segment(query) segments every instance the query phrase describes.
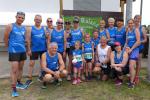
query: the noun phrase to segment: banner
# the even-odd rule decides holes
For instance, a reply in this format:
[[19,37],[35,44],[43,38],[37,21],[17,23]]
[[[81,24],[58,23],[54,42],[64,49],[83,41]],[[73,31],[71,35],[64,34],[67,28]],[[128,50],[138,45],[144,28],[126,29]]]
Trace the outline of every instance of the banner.
[[[80,28],[83,29],[84,32],[87,33],[91,34],[91,36],[94,29],[99,27],[99,23],[102,18],[103,17],[95,17],[83,16],[79,16],[80,20]],[[73,20],[74,16],[63,16],[64,22],[68,20],[72,22],[73,22]]]

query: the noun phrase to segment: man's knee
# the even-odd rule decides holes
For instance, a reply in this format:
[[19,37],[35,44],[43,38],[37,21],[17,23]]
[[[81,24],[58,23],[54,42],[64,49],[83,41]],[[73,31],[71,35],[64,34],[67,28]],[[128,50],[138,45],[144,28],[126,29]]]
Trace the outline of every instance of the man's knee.
[[53,78],[51,74],[47,74],[43,77],[43,81],[48,82],[52,80]]
[[67,70],[62,70],[60,74],[60,77],[66,77],[68,73]]
[[100,72],[101,68],[97,66],[93,69],[94,74],[95,73],[96,73]]

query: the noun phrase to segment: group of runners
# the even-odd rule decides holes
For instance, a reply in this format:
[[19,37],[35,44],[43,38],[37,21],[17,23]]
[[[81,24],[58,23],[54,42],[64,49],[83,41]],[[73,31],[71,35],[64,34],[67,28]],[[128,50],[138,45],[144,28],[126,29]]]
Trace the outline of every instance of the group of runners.
[[[53,26],[53,18],[47,18],[47,26],[45,27],[41,26],[42,16],[37,14],[34,19],[35,24],[31,27],[27,27],[22,25],[25,19],[25,12],[17,12],[16,17],[16,22],[11,24],[7,25],[4,33],[4,40],[5,44],[8,48],[9,58],[10,64],[11,62],[12,97],[16,97],[19,96],[17,89],[26,89],[33,82],[32,77],[32,73],[35,65],[35,61],[39,61],[37,60],[40,59],[40,71],[38,79],[42,82],[42,88],[46,88],[47,83],[54,83],[60,85],[64,76],[67,80],[72,82],[73,85],[79,84],[84,81],[90,81],[94,77],[99,80],[105,81],[111,78],[115,79],[115,84],[120,86],[123,82],[123,75],[129,74],[130,76],[128,86],[130,88],[134,88],[135,84],[139,83],[139,73],[141,66],[141,55],[142,51],[147,40],[146,32],[145,28],[140,25],[141,20],[141,16],[137,15],[132,19],[128,20],[128,25],[124,27],[123,23],[124,23],[122,19],[117,19],[116,24],[117,25],[115,28],[115,18],[108,18],[108,28],[105,27],[106,23],[105,20],[100,20],[98,29],[93,29],[93,33],[85,33],[83,29],[81,29],[79,25],[80,21],[79,17],[75,16],[72,22],[68,20],[64,22],[60,17],[56,23],[56,27]],[[30,57],[28,72],[28,78],[24,84],[21,82],[23,70],[24,63],[27,57],[26,54]]]

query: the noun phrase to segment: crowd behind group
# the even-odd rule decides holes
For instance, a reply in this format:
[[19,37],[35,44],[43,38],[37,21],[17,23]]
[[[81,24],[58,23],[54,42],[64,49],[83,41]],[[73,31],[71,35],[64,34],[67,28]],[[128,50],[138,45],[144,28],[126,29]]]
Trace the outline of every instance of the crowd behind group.
[[[56,23],[56,27],[53,26],[53,18],[47,18],[47,26],[45,27],[41,26],[42,19],[42,15],[35,15],[34,21],[35,25],[28,27],[23,26],[22,24],[25,19],[25,12],[17,12],[16,17],[16,22],[7,25],[4,34],[4,40],[5,44],[8,48],[9,58],[10,64],[11,62],[12,97],[20,96],[19,95],[16,88],[20,89],[24,89],[28,88],[33,81],[32,78],[32,74],[36,60],[40,59],[40,71],[38,79],[42,82],[42,88],[46,88],[47,84],[52,82],[58,85],[60,85],[62,81],[62,78],[66,77],[67,80],[72,82],[73,85],[75,85],[85,81],[89,81],[95,78],[99,80],[105,81],[112,77],[115,81],[115,85],[121,85],[123,82],[123,75],[129,74],[130,76],[128,86],[130,88],[134,88],[135,85],[139,83],[139,73],[141,66],[141,55],[144,45],[147,41],[146,31],[145,28],[140,25],[141,19],[141,15],[136,15],[134,18],[127,21],[129,23],[125,27],[122,19],[117,19],[116,24],[117,25],[115,28],[115,18],[108,18],[108,27],[106,28],[106,24],[105,20],[100,20],[98,29],[93,29],[93,33],[85,33],[83,29],[80,28],[80,17],[75,16],[72,22],[68,20],[64,22],[60,17]],[[30,58],[28,73],[28,79],[24,85],[21,81],[23,70],[24,61],[27,59],[26,53]]]

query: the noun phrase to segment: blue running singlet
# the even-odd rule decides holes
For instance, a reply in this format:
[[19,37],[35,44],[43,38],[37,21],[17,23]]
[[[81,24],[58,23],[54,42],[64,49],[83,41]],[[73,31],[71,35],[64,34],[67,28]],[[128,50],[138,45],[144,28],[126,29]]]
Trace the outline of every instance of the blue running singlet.
[[54,28],[51,34],[51,42],[56,42],[58,45],[58,52],[60,53],[64,52],[64,30],[58,31],[55,29]]
[[79,68],[82,66],[82,50],[78,49],[80,50],[75,50],[77,49],[73,50],[73,59],[76,59],[77,61],[78,62],[74,64],[74,67]]
[[120,42],[122,47],[123,47],[126,41],[126,31],[125,27],[122,27],[121,30],[117,30],[119,29],[117,27],[116,34],[115,41]]
[[10,33],[9,34],[8,52],[11,53],[17,53],[26,52],[25,41],[25,36],[26,28],[23,26],[18,27],[20,26],[18,26],[14,23],[12,23],[12,29]]
[[108,45],[112,46],[113,45],[114,45],[115,40],[116,36],[115,38],[117,28],[115,27],[110,28],[109,26],[108,31],[110,35],[110,42],[109,40]]
[[71,32],[71,36],[70,45],[73,46],[74,46],[76,41],[80,41],[81,44],[82,42],[82,37],[83,39],[82,33],[80,29],[76,30],[72,30]]
[[51,57],[47,51],[46,54],[46,58],[47,68],[48,68],[53,71],[55,71],[59,69],[58,58],[58,53],[57,53],[53,56]]
[[47,48],[46,43],[46,36],[45,32],[44,27],[42,27],[39,29],[38,29],[34,26],[32,26],[31,33],[31,48],[32,52],[45,51],[46,51]]
[[93,42],[87,42],[89,43],[84,42],[83,45],[84,49],[83,53],[84,51],[84,58],[87,59],[91,60],[93,56],[92,55],[93,52],[92,47]]

